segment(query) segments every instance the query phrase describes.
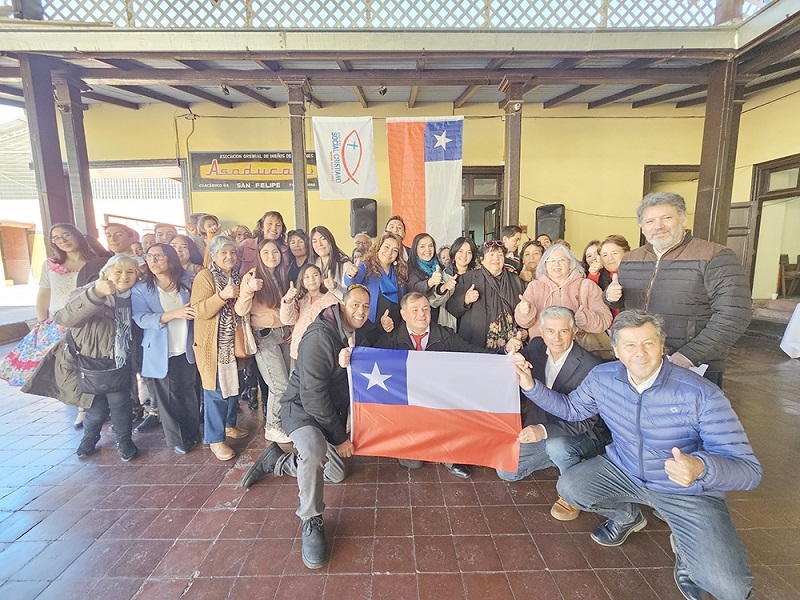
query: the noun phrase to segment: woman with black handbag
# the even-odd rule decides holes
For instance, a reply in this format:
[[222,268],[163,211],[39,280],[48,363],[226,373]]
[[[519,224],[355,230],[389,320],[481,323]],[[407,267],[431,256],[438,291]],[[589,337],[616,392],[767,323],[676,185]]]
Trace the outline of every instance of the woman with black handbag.
[[126,462],[138,457],[138,450],[131,438],[132,420],[132,352],[135,347],[131,311],[131,289],[137,281],[140,273],[136,259],[127,255],[117,255],[110,258],[101,271],[99,279],[79,289],[54,316],[54,322],[68,328],[66,340],[55,347],[22,390],[26,392],[56,397],[65,403],[85,408],[84,435],[76,453],[82,458],[93,454],[101,437],[101,428],[110,415],[120,456]]

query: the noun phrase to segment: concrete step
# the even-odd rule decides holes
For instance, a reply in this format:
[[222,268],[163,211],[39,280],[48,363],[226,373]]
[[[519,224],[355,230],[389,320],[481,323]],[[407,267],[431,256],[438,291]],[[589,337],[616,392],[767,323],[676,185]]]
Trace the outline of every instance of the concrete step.
[[767,299],[753,299],[754,319],[778,323],[787,324],[796,308],[799,300],[793,299],[779,299],[775,300]]
[[753,339],[769,340],[779,343],[784,334],[788,320],[784,322],[762,319],[753,317],[747,329],[743,336]]

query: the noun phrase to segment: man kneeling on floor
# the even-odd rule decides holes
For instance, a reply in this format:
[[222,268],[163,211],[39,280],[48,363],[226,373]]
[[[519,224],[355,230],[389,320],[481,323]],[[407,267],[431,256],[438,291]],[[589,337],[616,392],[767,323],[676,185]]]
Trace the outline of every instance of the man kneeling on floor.
[[[525,425],[519,435],[520,447],[519,466],[516,472],[497,471],[498,476],[505,481],[518,481],[538,470],[556,466],[562,474],[570,467],[586,459],[602,454],[611,437],[601,418],[596,414],[579,422],[567,422],[546,412],[529,402],[529,408],[525,420]],[[603,362],[581,347],[575,340],[578,330],[575,323],[573,311],[566,307],[550,306],[541,311],[539,321],[542,337],[536,337],[520,352],[532,365],[532,377],[559,393],[567,394],[576,389],[593,368]],[[564,522],[575,519],[580,515],[580,510],[559,497],[551,509],[551,516]]]
[[578,508],[599,513],[609,519],[595,529],[591,539],[603,546],[620,546],[630,534],[644,528],[647,522],[638,505],[646,503],[661,514],[672,530],[671,543],[676,554],[675,581],[685,599],[707,598],[709,592],[720,600],[748,599],[752,592],[752,579],[745,550],[732,522],[723,495],[728,491],[753,489],[761,480],[761,468],[730,402],[717,386],[688,369],[675,365],[664,357],[665,330],[663,318],[637,310],[620,312],[610,330],[610,340],[618,361],[597,366],[576,390],[566,396],[534,381],[527,365],[516,365],[524,395],[545,410],[571,422],[599,413],[613,435],[613,442],[606,447],[607,453],[577,464],[564,471],[556,486],[561,497]]
[[309,569],[321,568],[328,561],[322,515],[324,509],[323,494],[324,481],[339,483],[346,477],[347,469],[343,459],[353,456],[354,447],[346,431],[350,399],[347,371],[339,366],[339,354],[352,338],[355,344],[358,329],[376,330],[375,325],[368,321],[370,296],[367,287],[352,284],[347,290],[341,303],[325,309],[304,333],[299,346],[297,362],[290,376],[289,386],[281,399],[281,424],[295,446],[296,454],[284,452],[273,442],[245,475],[241,485],[248,487],[269,474],[295,476],[298,482],[300,502],[297,514],[302,520],[302,560]]

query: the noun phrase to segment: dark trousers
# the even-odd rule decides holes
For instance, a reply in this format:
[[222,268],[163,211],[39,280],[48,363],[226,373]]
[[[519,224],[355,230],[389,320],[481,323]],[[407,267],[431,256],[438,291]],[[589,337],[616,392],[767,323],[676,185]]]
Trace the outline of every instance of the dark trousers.
[[170,448],[179,445],[190,445],[200,440],[199,404],[195,391],[196,367],[187,361],[186,354],[182,354],[168,359],[168,375],[162,379],[152,379],[155,395],[158,401],[159,413],[165,435],[166,443]]
[[84,421],[84,437],[92,437],[99,436],[103,425],[110,415],[117,442],[131,438],[132,424],[132,404],[130,390],[126,390],[95,396],[91,406],[86,409]]

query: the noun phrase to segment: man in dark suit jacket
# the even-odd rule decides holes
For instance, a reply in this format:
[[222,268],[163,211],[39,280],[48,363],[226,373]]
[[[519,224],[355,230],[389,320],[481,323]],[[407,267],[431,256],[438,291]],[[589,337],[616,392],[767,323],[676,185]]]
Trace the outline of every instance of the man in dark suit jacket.
[[[400,312],[403,323],[398,327],[390,330],[385,343],[379,341],[379,345],[402,350],[419,350],[445,352],[462,352],[495,353],[495,351],[471,344],[450,328],[431,322],[431,309],[428,297],[418,292],[412,292],[403,296],[400,302]],[[472,475],[466,465],[444,463],[445,468],[456,477],[468,478]],[[517,352],[521,347],[521,341],[511,338],[504,348],[506,353]],[[410,469],[417,469],[423,466],[423,461],[400,459],[400,464]]]
[[[538,470],[556,466],[561,473],[573,465],[604,452],[605,445],[610,442],[610,435],[601,418],[597,415],[580,422],[567,422],[552,415],[532,404],[525,419],[525,425],[519,437],[521,444],[519,466],[516,472],[497,471],[499,477],[506,481],[517,481]],[[573,310],[564,307],[552,306],[543,310],[540,315],[541,338],[534,338],[521,352],[532,365],[532,376],[554,390],[566,394],[577,388],[589,372],[602,361],[584,349],[573,340],[579,331],[575,325]],[[558,520],[572,520],[579,516],[580,510],[559,498],[551,509],[551,515]]]

